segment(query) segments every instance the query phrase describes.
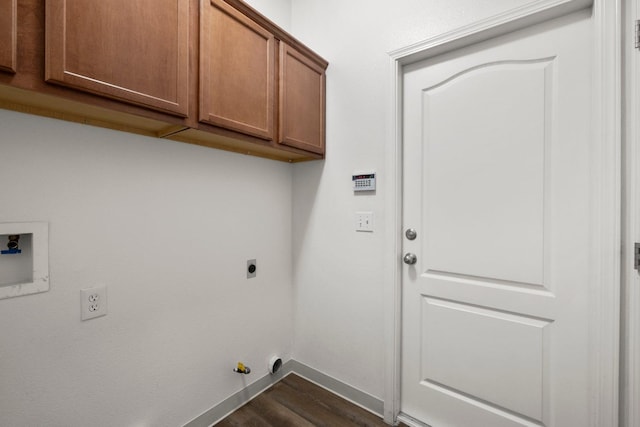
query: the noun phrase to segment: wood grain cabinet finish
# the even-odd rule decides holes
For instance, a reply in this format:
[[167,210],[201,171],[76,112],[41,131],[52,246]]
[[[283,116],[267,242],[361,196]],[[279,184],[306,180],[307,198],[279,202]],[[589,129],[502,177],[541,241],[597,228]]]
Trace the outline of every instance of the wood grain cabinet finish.
[[45,76],[47,81],[102,95],[184,117],[188,115],[189,89],[189,2],[184,0],[46,0],[46,45]]
[[17,44],[17,0],[0,0],[0,70],[11,72],[16,72]]
[[324,154],[325,146],[325,66],[317,63],[285,43],[281,41],[279,59],[280,64],[279,99],[279,143],[289,146],[320,154]]
[[275,114],[275,67],[276,41],[273,34],[222,0],[205,0],[202,5],[200,20],[200,77],[199,118],[202,122],[267,140],[274,140]]
[[50,117],[295,163],[324,157],[325,89],[325,72],[328,62],[241,0],[0,0],[0,107]]

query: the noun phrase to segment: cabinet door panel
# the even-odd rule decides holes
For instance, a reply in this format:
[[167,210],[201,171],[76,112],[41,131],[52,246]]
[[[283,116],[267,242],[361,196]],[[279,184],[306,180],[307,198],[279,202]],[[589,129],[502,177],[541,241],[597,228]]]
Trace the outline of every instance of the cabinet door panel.
[[48,0],[46,4],[46,80],[182,116],[186,116],[188,112],[189,32],[189,2],[182,0],[113,0],[97,2],[93,0]]
[[200,77],[200,121],[268,140],[274,140],[275,108],[275,38],[271,33],[221,0],[204,1],[201,12]]
[[325,69],[283,42],[281,42],[280,50],[279,143],[317,153],[323,154],[325,145]]
[[12,72],[16,72],[16,63],[17,23],[17,0],[0,0],[0,70]]

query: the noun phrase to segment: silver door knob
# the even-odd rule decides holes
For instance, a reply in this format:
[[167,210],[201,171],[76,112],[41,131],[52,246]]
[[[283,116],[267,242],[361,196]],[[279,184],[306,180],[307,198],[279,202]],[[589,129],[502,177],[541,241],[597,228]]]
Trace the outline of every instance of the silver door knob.
[[405,264],[411,265],[415,264],[417,262],[417,258],[415,254],[411,253],[408,253],[404,255],[403,260]]
[[411,228],[410,228],[405,231],[405,235],[408,240],[415,240],[417,236],[417,232],[415,229]]

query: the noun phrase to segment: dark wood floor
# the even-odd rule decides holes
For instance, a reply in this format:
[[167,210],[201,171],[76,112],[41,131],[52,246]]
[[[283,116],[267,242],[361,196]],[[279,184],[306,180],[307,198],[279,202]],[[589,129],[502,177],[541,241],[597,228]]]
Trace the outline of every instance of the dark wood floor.
[[218,423],[215,427],[311,427],[324,426],[328,427],[387,426],[382,419],[359,407],[294,374],[290,374],[282,380]]

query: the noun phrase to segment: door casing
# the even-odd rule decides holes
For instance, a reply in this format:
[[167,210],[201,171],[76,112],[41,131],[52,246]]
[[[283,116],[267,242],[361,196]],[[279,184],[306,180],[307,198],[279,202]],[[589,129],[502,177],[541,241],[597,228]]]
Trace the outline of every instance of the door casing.
[[621,51],[621,0],[537,0],[499,15],[418,43],[390,52],[389,142],[385,149],[387,177],[385,189],[389,196],[385,205],[387,216],[385,240],[385,338],[385,376],[384,421],[394,425],[399,418],[400,398],[401,305],[402,273],[401,255],[402,245],[402,83],[404,66],[449,51],[488,39],[590,6],[593,8],[594,36],[594,106],[593,117],[594,140],[602,140],[601,144],[593,144],[590,149],[595,190],[591,197],[591,211],[595,219],[591,232],[589,297],[594,303],[591,310],[589,364],[590,368],[591,426],[618,426],[620,306],[621,186]]
[[635,47],[635,42],[632,36],[635,31],[635,20],[640,17],[640,0],[627,0],[624,5],[624,34],[629,36],[623,38],[623,54],[625,58],[624,83],[624,103],[625,119],[623,124],[624,134],[623,154],[624,164],[624,199],[622,246],[623,260],[622,264],[623,272],[622,298],[621,363],[621,377],[620,390],[621,396],[620,425],[624,427],[640,426],[640,274],[634,269],[633,262],[634,243],[640,241],[640,122],[637,118],[640,114],[640,54]]

